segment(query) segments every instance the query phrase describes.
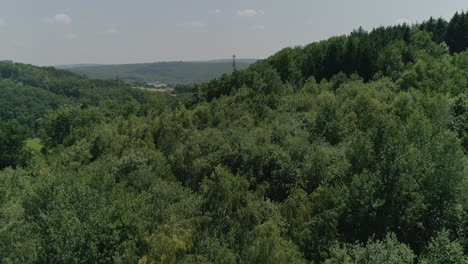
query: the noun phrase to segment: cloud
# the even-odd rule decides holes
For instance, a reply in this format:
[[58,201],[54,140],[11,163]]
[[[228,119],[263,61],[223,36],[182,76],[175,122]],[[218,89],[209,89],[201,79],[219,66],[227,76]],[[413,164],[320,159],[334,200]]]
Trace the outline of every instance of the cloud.
[[261,31],[265,30],[265,26],[263,25],[251,25],[253,26],[249,27],[249,30],[252,31]]
[[111,36],[114,35],[119,35],[120,33],[120,31],[115,28],[110,28],[104,31],[99,33],[101,35]]
[[188,21],[190,22],[185,22],[177,24],[178,27],[187,28],[204,28],[206,25],[206,23],[202,21]]
[[405,18],[400,18],[395,21],[397,24],[409,24],[411,23],[409,19]]
[[69,33],[64,35],[65,38],[70,40],[75,39],[78,37],[76,34],[72,33]]
[[5,19],[1,18],[0,19],[0,28],[7,27],[8,25],[8,23]]
[[61,13],[63,14],[58,14],[50,18],[47,18],[46,21],[49,24],[70,24],[72,23],[72,19],[69,15],[65,14]]
[[215,12],[216,14],[220,14],[222,11],[220,9],[216,9]]
[[251,9],[247,9],[245,10],[239,10],[236,12],[236,16],[241,17],[253,17],[258,15],[256,14],[260,14],[255,10]]

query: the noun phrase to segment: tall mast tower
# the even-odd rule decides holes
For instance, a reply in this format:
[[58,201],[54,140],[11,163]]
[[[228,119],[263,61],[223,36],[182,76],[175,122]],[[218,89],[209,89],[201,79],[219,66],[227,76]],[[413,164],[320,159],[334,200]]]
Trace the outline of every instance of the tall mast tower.
[[236,72],[237,71],[236,66],[236,56],[234,53],[233,58],[233,72]]

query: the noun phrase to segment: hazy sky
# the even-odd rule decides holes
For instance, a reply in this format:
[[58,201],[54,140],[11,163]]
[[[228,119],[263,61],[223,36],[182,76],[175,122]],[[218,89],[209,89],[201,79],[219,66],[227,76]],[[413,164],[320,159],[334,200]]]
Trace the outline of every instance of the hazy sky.
[[431,16],[449,19],[455,11],[468,10],[467,0],[269,0],[71,0],[0,0],[0,59],[12,59],[16,61],[41,65],[71,64],[78,63],[124,63],[178,60],[202,60],[228,58],[234,53],[241,58],[264,58],[285,47],[305,44],[339,34],[345,34],[362,25],[366,30],[381,25],[390,25],[405,21],[410,23],[427,19]]

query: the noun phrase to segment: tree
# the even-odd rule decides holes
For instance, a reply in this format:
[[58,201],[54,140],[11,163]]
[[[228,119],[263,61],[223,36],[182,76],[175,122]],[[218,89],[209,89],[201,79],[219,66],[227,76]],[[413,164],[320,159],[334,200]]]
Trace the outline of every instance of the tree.
[[279,227],[273,222],[267,222],[255,228],[250,236],[249,246],[246,251],[245,263],[254,264],[284,264],[288,263],[297,264],[306,263],[302,258],[300,253],[295,245],[291,242],[281,237]]
[[456,53],[464,51],[468,46],[468,12],[463,12],[459,13],[457,12],[450,21],[448,25],[446,38],[446,42],[450,48],[451,53]]
[[418,26],[422,29],[420,30],[426,31],[432,33],[432,40],[437,43],[441,43],[441,42],[445,41],[447,33],[448,22],[442,18],[439,18],[435,19],[432,17],[428,20],[423,22]]
[[409,247],[399,242],[394,234],[390,233],[382,240],[378,240],[370,239],[365,245],[359,244],[345,244],[340,246],[336,246],[331,249],[330,257],[325,262],[325,264],[372,264],[376,263],[387,264],[412,264],[415,258],[414,254]]
[[41,136],[46,147],[51,148],[62,144],[66,146],[70,146],[78,140],[88,134],[92,132],[91,128],[101,120],[102,116],[99,110],[95,108],[82,108],[76,105],[66,105],[50,113],[43,119],[43,128]]
[[27,128],[21,125],[16,121],[0,121],[0,169],[10,166],[14,167],[24,165],[29,157],[29,153],[24,150],[24,140],[27,138],[28,132]]
[[420,258],[419,264],[468,264],[468,256],[464,254],[463,249],[459,241],[450,239],[450,233],[446,230],[442,230],[432,239],[424,252]]
[[405,65],[405,60],[404,62],[405,55],[408,51],[405,41],[398,41],[393,43],[383,50],[379,57],[377,61],[377,66],[384,76],[387,76],[396,81],[403,70]]

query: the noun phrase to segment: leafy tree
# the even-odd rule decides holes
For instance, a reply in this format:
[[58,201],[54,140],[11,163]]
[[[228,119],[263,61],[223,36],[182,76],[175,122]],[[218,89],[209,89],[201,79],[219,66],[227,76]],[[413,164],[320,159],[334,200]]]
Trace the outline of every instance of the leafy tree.
[[336,246],[331,250],[331,257],[324,262],[327,264],[341,263],[345,264],[358,263],[360,264],[373,263],[398,264],[413,263],[415,256],[409,247],[399,242],[394,234],[388,233],[384,240],[377,240],[371,239],[364,245],[360,244]]
[[275,263],[306,263],[301,257],[301,255],[293,243],[282,238],[277,226],[272,222],[267,222],[255,229],[251,236],[255,238],[249,243],[249,247],[246,252],[245,263],[260,264]]
[[464,264],[468,263],[468,256],[464,254],[463,249],[459,242],[451,240],[449,234],[448,230],[443,230],[437,234],[437,236],[432,239],[429,244],[425,251],[420,258],[419,263],[424,264],[443,264]]
[[64,106],[46,117],[43,122],[43,129],[42,133],[43,141],[47,147],[55,147],[62,144],[69,146],[84,136],[90,131],[93,125],[99,122],[101,116],[97,109],[92,108],[86,109],[82,109],[77,106]]
[[24,141],[27,137],[28,133],[27,129],[16,121],[0,121],[0,169],[10,166],[14,167],[24,165],[28,159],[28,152],[24,148]]

